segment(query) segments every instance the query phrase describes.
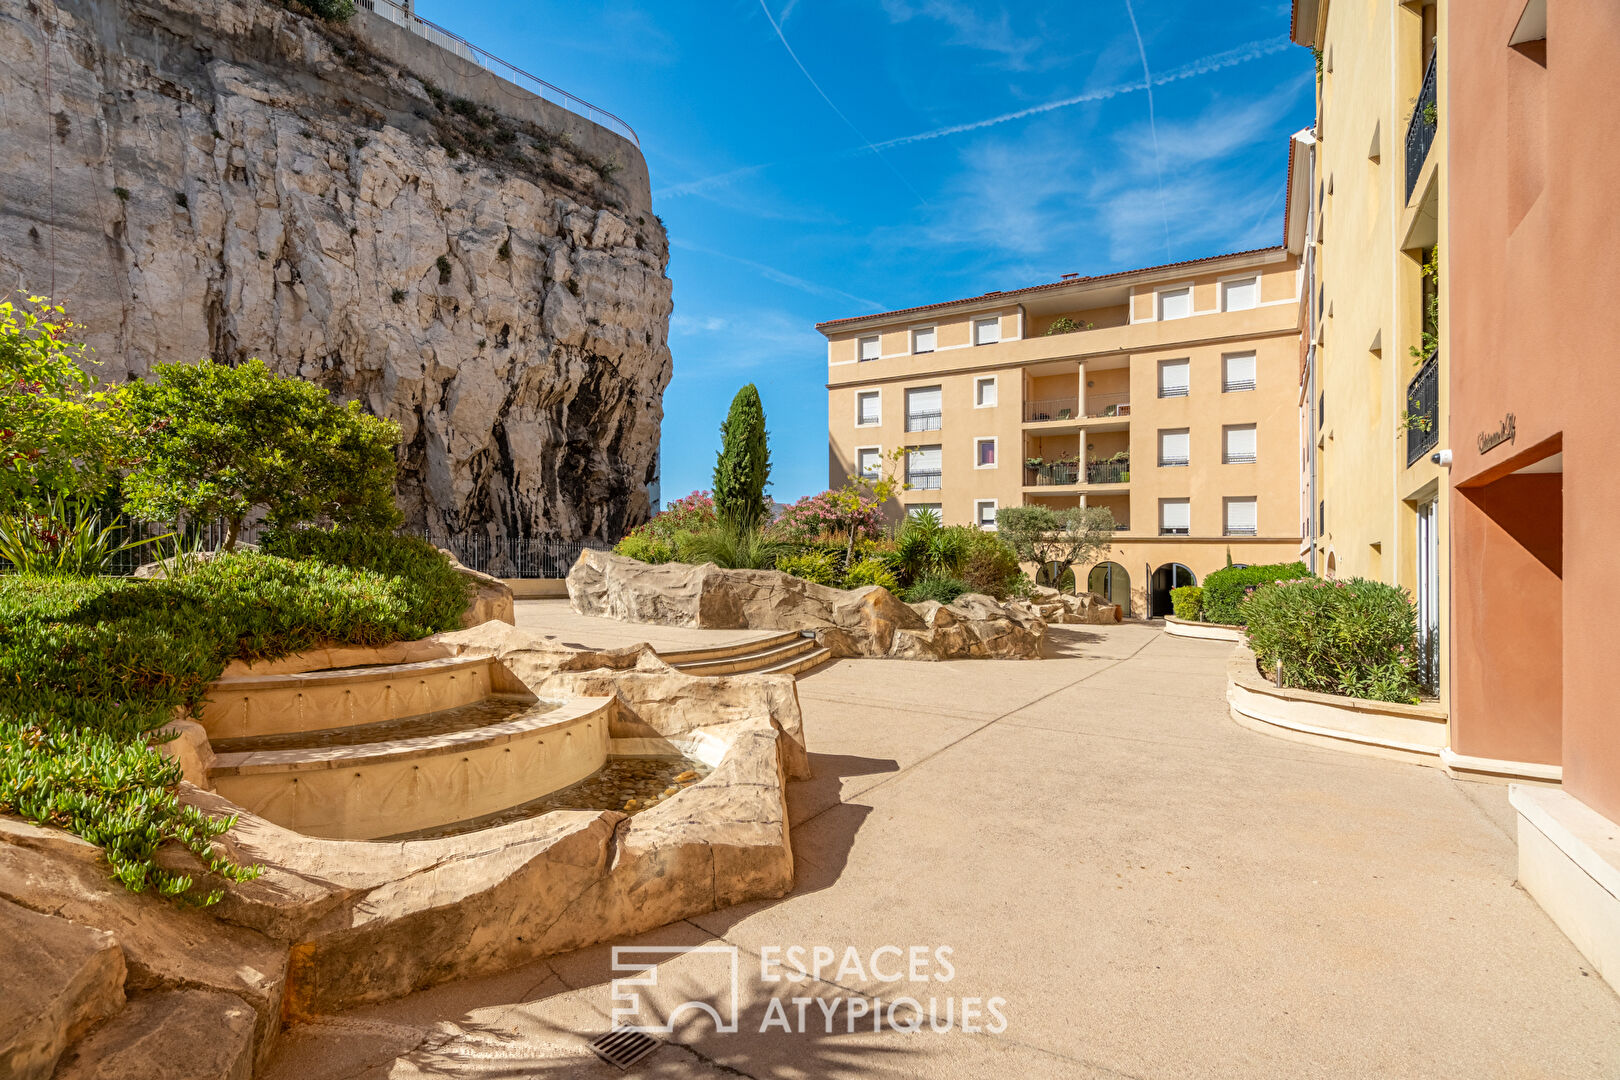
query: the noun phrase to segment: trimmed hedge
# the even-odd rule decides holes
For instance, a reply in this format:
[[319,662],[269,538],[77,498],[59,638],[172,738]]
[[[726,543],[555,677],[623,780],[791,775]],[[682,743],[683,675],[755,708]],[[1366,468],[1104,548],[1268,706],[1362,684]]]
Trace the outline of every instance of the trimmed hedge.
[[1250,590],[1268,586],[1278,581],[1310,577],[1310,572],[1303,562],[1286,563],[1221,569],[1206,576],[1202,588],[1202,617],[1205,621],[1224,624],[1242,624],[1241,605]]
[[1185,586],[1170,589],[1174,617],[1187,621],[1201,621],[1203,609],[1202,599],[1204,589],[1199,586]]
[[1346,582],[1307,578],[1280,582],[1252,593],[1243,604],[1249,643],[1263,666],[1273,671],[1280,663],[1283,684],[1294,688],[1385,701],[1415,703],[1418,699],[1417,669],[1421,659],[1417,645],[1415,608],[1403,588],[1357,578]]
[[440,550],[421,538],[378,529],[338,527],[293,529],[269,534],[261,540],[261,551],[295,560],[311,560],[331,566],[370,571],[400,583],[412,612],[423,624],[435,627],[429,633],[456,629],[474,588],[472,580],[457,570]]

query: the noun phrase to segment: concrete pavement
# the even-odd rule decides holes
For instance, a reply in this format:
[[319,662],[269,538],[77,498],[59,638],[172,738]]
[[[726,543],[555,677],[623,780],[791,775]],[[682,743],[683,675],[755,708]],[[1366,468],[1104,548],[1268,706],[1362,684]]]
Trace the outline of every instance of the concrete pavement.
[[[724,1035],[690,1009],[679,1014],[671,1040],[628,1074],[651,1077],[1469,1077],[1620,1077],[1620,1001],[1515,882],[1514,842],[1504,788],[1453,781],[1437,770],[1305,746],[1241,729],[1228,718],[1223,695],[1227,644],[1172,638],[1147,625],[1053,628],[1060,657],[1039,662],[843,660],[799,681],[815,778],[790,789],[798,882],[791,897],[714,913],[646,935],[639,944],[735,946],[740,965],[740,1031]],[[582,1041],[610,1027],[610,949],[604,945],[490,978],[449,985],[288,1032],[270,1074],[280,1080],[438,1076],[626,1076],[594,1059]],[[730,1015],[729,950],[667,959],[642,1015],[664,1015],[691,999]],[[761,982],[761,959],[798,957],[806,968],[831,955],[818,980]],[[916,1017],[902,996],[954,1022],[947,1033],[894,1031]],[[895,965],[915,947],[923,960],[914,972]],[[873,1032],[872,998],[883,1000],[882,1030]],[[962,1031],[963,1005],[979,1013]]]

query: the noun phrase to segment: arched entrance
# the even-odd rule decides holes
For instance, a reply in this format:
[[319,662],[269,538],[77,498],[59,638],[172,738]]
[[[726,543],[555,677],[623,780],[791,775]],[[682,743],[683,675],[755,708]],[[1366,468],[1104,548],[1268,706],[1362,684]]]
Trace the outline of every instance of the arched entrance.
[[1197,585],[1197,578],[1188,567],[1178,563],[1169,563],[1161,566],[1153,572],[1150,591],[1150,617],[1160,617],[1173,612],[1170,594],[1172,588]]
[[1131,606],[1131,585],[1128,573],[1122,565],[1112,562],[1102,562],[1093,567],[1089,574],[1087,587],[1090,592],[1102,595],[1109,601],[1120,606],[1123,615],[1129,617],[1132,613]]

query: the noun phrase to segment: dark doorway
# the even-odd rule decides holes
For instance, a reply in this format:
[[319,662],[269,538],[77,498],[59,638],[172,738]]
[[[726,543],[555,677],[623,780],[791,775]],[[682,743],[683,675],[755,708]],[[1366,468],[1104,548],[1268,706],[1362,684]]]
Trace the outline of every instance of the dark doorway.
[[1150,591],[1150,617],[1160,617],[1173,613],[1170,592],[1173,588],[1197,585],[1197,578],[1188,567],[1178,563],[1169,563],[1161,566],[1153,572]]

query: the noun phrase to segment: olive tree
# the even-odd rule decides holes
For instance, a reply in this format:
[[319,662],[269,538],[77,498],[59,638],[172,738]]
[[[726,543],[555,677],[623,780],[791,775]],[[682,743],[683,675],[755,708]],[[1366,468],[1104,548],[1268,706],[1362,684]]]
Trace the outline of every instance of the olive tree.
[[393,498],[399,425],[367,414],[358,403],[337,404],[324,389],[300,379],[278,376],[256,359],[236,367],[210,362],[157,365],[153,381],[130,384],[125,390],[128,418],[134,433],[137,461],[123,484],[126,510],[151,520],[223,520],[226,530],[224,550],[233,550],[243,521],[259,509],[270,526],[282,528],[321,520],[339,525],[394,526],[401,518]]
[[1037,583],[1056,585],[1071,566],[1092,562],[1110,550],[1116,524],[1110,509],[1099,507],[1080,507],[1058,508],[1031,505],[998,509],[996,518],[998,535],[1013,547],[1022,562],[1034,563],[1039,567]]

